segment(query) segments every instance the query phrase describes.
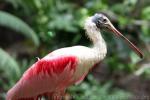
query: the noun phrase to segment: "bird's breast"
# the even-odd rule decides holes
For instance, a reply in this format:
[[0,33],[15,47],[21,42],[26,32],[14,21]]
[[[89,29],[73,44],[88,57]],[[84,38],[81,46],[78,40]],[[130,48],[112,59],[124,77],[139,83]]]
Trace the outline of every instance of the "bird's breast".
[[83,75],[87,74],[92,67],[99,62],[104,58],[105,54],[97,52],[97,50],[90,48],[82,46],[73,46],[75,47],[71,47],[59,49],[51,53],[51,55],[64,56],[70,55],[75,56],[76,56],[78,60],[77,63],[76,69],[74,75],[74,80],[76,80],[83,76]]

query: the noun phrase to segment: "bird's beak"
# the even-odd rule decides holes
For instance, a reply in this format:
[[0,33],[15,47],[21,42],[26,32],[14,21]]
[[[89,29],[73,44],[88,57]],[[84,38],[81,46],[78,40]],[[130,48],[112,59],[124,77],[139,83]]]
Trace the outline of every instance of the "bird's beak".
[[116,33],[114,34],[118,37],[121,37],[124,41],[125,39],[125,41],[136,54],[141,58],[143,58],[143,54],[142,53],[139,49],[140,48],[138,48],[130,41],[122,34],[111,24],[111,22],[108,23],[108,28],[114,33]]

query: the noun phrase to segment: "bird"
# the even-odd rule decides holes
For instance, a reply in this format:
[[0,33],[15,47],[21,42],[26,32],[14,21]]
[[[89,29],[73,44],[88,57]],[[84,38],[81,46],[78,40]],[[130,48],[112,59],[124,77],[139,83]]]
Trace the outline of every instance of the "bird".
[[105,40],[103,38],[101,33],[101,29],[105,28],[109,30],[113,33],[115,34],[115,36],[123,38],[129,45],[137,55],[141,58],[143,58],[143,54],[142,53],[139,49],[114,27],[110,20],[109,20],[105,14],[101,13],[96,13],[92,16],[90,16],[86,18],[84,24],[85,34],[86,34],[93,45],[89,47],[84,46],[80,45],[70,47],[66,47],[55,50],[44,57],[40,59],[36,62],[30,67],[26,70],[18,82],[9,90],[8,91],[6,95],[6,100],[37,100],[41,99],[42,96],[47,96],[48,100],[61,100],[65,93],[65,91],[69,86],[73,85],[77,85],[81,83],[87,75],[91,68],[92,68],[106,57],[107,52],[107,48]]

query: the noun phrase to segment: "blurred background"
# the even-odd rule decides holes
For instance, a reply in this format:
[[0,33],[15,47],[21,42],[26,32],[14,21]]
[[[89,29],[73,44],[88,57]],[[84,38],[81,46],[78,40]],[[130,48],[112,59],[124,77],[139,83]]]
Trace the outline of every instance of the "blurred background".
[[0,100],[4,100],[6,93],[19,79],[25,70],[30,67],[33,63],[37,61],[37,57],[42,58],[47,54],[58,48],[76,45],[82,45],[89,46],[91,45],[89,41],[86,37],[84,33],[83,25],[84,21],[87,17],[92,15],[97,12],[103,12],[107,14],[112,22],[116,28],[120,31],[142,50],[144,54],[144,59],[140,59],[122,40],[116,38],[109,32],[103,30],[102,34],[107,44],[108,49],[108,53],[105,59],[96,67],[90,72],[84,81],[80,85],[76,86],[71,86],[67,91],[66,95],[65,100],[130,100],[150,100],[150,0],[0,0]]

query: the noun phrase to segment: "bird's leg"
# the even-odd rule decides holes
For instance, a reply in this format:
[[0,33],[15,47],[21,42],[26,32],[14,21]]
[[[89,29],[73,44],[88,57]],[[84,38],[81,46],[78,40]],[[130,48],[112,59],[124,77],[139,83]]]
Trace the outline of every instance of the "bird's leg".
[[[37,96],[33,99],[36,100],[42,100],[43,97],[45,97],[45,94],[41,94]],[[44,100],[45,100],[45,99],[44,98]]]
[[60,91],[55,92],[51,93],[53,92],[49,93],[51,92],[47,93],[46,92],[46,96],[47,100],[62,100],[64,98],[65,94],[65,90]]
[[54,92],[48,92],[44,94],[44,96],[46,99],[47,100],[56,100],[54,99],[53,98]]

